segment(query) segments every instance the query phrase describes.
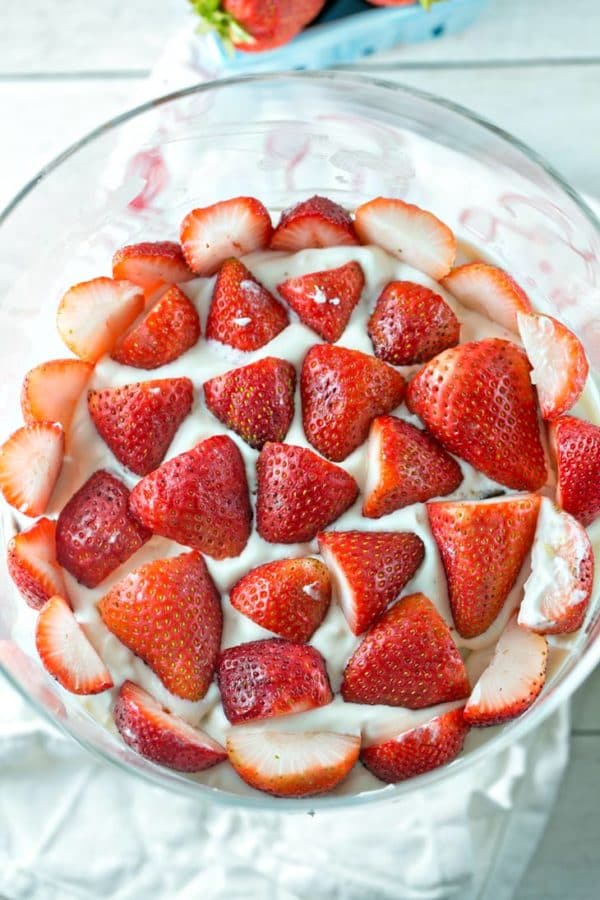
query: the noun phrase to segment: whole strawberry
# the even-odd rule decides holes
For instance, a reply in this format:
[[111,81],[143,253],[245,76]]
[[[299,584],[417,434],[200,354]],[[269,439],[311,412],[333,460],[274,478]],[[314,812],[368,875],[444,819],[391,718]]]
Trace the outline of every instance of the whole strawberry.
[[317,16],[325,4],[325,0],[221,0],[190,0],[194,9],[203,20],[203,24],[206,30],[214,29],[224,42],[246,52],[258,52],[276,48],[288,42],[306,26],[311,20]]

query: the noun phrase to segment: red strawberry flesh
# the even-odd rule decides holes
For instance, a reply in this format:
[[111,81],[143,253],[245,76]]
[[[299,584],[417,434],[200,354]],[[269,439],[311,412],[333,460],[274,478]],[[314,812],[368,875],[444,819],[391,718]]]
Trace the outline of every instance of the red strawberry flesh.
[[66,591],[62,569],[57,563],[56,554],[56,523],[48,518],[41,518],[30,528],[17,534],[9,541],[7,549],[7,565],[8,571],[19,591],[29,606],[39,610],[50,597],[58,594],[65,597]]
[[357,262],[350,262],[340,267],[291,278],[277,286],[277,290],[299,317],[301,321],[328,342],[336,342],[341,337],[360,298],[365,282],[363,271]]
[[271,249],[293,252],[304,249],[358,244],[351,217],[343,207],[327,198],[316,195],[301,202],[283,212],[271,240]]
[[187,296],[177,286],[171,286],[159,299],[142,320],[129,331],[113,351],[112,358],[121,364],[143,369],[154,369],[172,362],[196,344],[200,336],[201,330],[199,316],[194,306]]
[[573,416],[562,416],[553,422],[550,429],[550,437],[557,468],[558,480],[556,497],[558,505],[577,519],[585,526],[591,525],[600,515],[600,427]]

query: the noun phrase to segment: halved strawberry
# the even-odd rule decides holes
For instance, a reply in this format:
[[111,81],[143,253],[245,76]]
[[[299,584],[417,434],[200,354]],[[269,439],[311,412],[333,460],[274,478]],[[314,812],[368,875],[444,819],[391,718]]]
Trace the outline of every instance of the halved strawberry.
[[362,764],[379,779],[388,783],[395,783],[424,773],[451,762],[461,751],[469,726],[464,720],[462,707],[458,707],[433,718],[429,722],[401,732],[389,739],[364,746],[361,751],[360,757]]
[[407,506],[451,493],[457,489],[462,482],[463,476],[459,465],[430,434],[401,419],[389,415],[375,418],[370,428],[367,461],[367,475],[362,515],[372,518],[378,518]]
[[201,333],[200,319],[194,305],[184,293],[175,285],[167,290],[139,323],[123,337],[111,354],[113,359],[122,364],[143,369],[154,369],[174,361],[197,343]]
[[8,571],[19,591],[29,605],[35,609],[40,609],[49,598],[57,594],[66,597],[66,589],[62,570],[56,560],[56,523],[48,518],[41,518],[30,528],[14,536],[9,542],[7,548],[7,565]]
[[88,391],[88,407],[90,415],[98,432],[120,462],[138,475],[146,475],[161,463],[181,423],[190,411],[193,401],[193,384],[187,377],[155,380],[126,385],[121,387]]
[[70,288],[61,299],[58,309],[57,318],[58,330],[63,341],[70,350],[83,360],[94,363],[102,356],[112,350],[121,334],[128,328],[142,311],[145,303],[144,295],[140,288],[127,281],[117,281],[103,276],[89,281],[80,283]]
[[536,385],[542,416],[546,419],[553,419],[567,412],[578,400],[585,386],[589,370],[584,348],[578,338],[563,324],[551,316],[538,314],[516,313],[520,336],[533,369],[531,373],[531,380]]
[[492,660],[475,685],[464,710],[465,721],[471,726],[486,726],[499,724],[522,714],[533,702],[541,691],[545,683],[548,648],[545,637],[518,626],[516,614],[509,621],[496,646]]
[[59,359],[42,363],[29,371],[24,378],[21,397],[21,406],[24,419],[27,424],[38,422],[59,422],[66,431],[70,423],[76,404],[94,368],[92,364],[76,359]]
[[113,682],[109,672],[104,663],[86,636],[67,602],[62,596],[55,595],[42,608],[37,619],[35,637],[37,650],[41,661],[46,669],[61,685],[66,690],[79,695],[97,694],[113,687]]
[[427,503],[427,509],[430,525],[441,555],[448,583],[449,600],[457,631],[465,638],[475,637],[487,630],[501,610],[515,582],[533,542],[541,497],[534,495],[526,495],[521,497],[509,497],[497,500]]
[[257,489],[256,512],[258,533],[267,541],[275,543],[287,543],[306,542],[312,540],[319,531],[334,521],[355,502],[358,492],[358,486],[353,477],[339,467],[328,462],[306,448],[280,443],[267,443],[261,452],[257,464]]
[[148,296],[163,284],[175,284],[187,282],[195,277],[186,262],[180,245],[176,242],[167,241],[145,242],[124,246],[115,252],[112,262],[112,274],[114,279],[128,281],[140,286]]
[[359,351],[326,344],[314,345],[305,356],[301,374],[301,391],[304,431],[309,442],[323,455],[334,461],[342,461],[367,438],[371,422],[375,417],[389,412],[401,403],[405,392],[405,381],[399,373],[385,363]]
[[243,263],[235,259],[227,259],[220,268],[214,289],[206,327],[206,337],[244,351],[253,351],[267,344],[289,324],[288,314],[282,304],[265,289],[253,276]]
[[600,427],[578,418],[570,416],[563,416],[551,423],[549,431],[550,442],[556,462],[558,480],[556,494],[556,501],[558,505],[577,519],[585,526],[591,525],[600,514]]
[[324,659],[316,649],[306,644],[274,638],[237,645],[222,652],[218,663],[217,676],[224,711],[229,721],[233,724],[301,712],[330,703],[333,698]]
[[318,537],[320,552],[332,576],[336,596],[352,632],[357,635],[366,631],[398,596],[419,567],[424,557],[424,544],[417,535],[407,532],[371,532],[357,531],[337,532],[322,532]]
[[18,429],[8,438],[0,448],[0,488],[6,501],[25,515],[35,517],[44,513],[62,467],[64,451],[64,433],[60,424],[49,422],[37,422]]
[[513,489],[535,491],[545,484],[547,474],[537,415],[536,395],[530,380],[530,366],[523,350],[511,342],[498,339],[485,339],[466,343],[443,352],[423,367],[414,377],[407,389],[406,402],[410,411],[419,415],[428,429],[449,451],[461,457],[492,479]]
[[346,666],[341,689],[342,695],[347,702],[377,705],[402,706],[417,709],[467,697],[470,689],[465,667],[447,625],[429,599],[422,594],[413,594],[400,599],[367,633]]
[[302,322],[327,341],[334,342],[341,337],[360,298],[365,282],[363,271],[358,262],[352,261],[337,268],[308,274],[289,279],[277,286],[277,290],[299,317]]
[[266,357],[256,362],[213,378],[205,383],[203,387],[206,406],[217,418],[243,438],[252,448],[260,449],[268,441],[283,441],[293,420],[296,377],[295,368],[288,361],[271,357]]
[[390,253],[398,257],[405,263],[430,275],[433,279],[438,280],[447,274],[453,265],[456,254],[456,239],[451,229],[430,212],[398,199],[378,197],[358,207],[355,214],[355,229],[361,243],[378,245]]
[[286,639],[299,642],[307,642],[324,619],[329,607],[331,598],[331,582],[328,570],[322,562],[313,558],[291,558],[267,563],[253,569],[240,579],[231,590],[230,601],[233,607],[262,627]]
[[251,197],[237,197],[205,207],[192,210],[183,220],[180,231],[180,237],[183,254],[191,270],[196,274],[206,276],[214,274],[228,257],[239,257],[254,251],[264,249],[269,246],[273,229],[269,213],[261,202]]
[[218,435],[204,440],[191,449],[167,461],[140,481],[131,492],[130,508],[138,520],[157,534],[191,547],[218,559],[239,555],[246,545],[251,529],[251,513],[244,462],[237,446],[228,436]]
[[511,331],[518,332],[517,317],[518,312],[529,313],[532,309],[531,304],[526,294],[507,272],[497,267],[481,262],[475,262],[460,266],[451,271],[440,283],[465,307],[481,314]]
[[131,515],[128,505],[130,495],[127,486],[108,471],[100,470],[91,476],[66,504],[59,516],[56,528],[56,552],[58,562],[86,587],[95,587],[142,546],[151,536],[151,532],[145,528]]
[[358,243],[351,217],[343,207],[327,198],[316,195],[282,212],[280,220],[272,235],[271,242],[272,249],[290,253],[309,248],[354,245]]
[[181,698],[194,701],[203,698],[212,680],[219,652],[222,630],[222,613],[219,595],[202,556],[193,551],[173,557],[153,560],[132,571],[114,586],[99,602],[98,609],[105,624],[125,646],[147,663],[170,692]]
[[187,772],[196,772],[204,770],[228,759],[224,748],[204,732],[190,725],[178,716],[168,711],[153,697],[133,682],[127,681],[121,686],[114,710],[115,723],[124,741],[138,753],[151,761],[178,771]]
[[570,633],[581,627],[592,592],[594,569],[594,558],[591,542],[583,526],[572,516],[556,508],[548,498],[542,498],[531,558],[531,573],[524,587],[524,595],[518,615],[518,624],[542,634]]

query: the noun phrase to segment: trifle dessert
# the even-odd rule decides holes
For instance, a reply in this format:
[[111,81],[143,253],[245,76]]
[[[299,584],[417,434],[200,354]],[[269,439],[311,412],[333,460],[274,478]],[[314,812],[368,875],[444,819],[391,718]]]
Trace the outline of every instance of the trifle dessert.
[[458,244],[451,230],[433,214],[396,198],[375,198],[350,213],[328,198],[315,196],[284,212],[275,226],[259,199],[237,196],[188,213],[178,240],[130,244],[115,251],[110,278],[103,274],[69,288],[58,303],[57,330],[72,356],[42,362],[24,376],[21,404],[25,423],[0,448],[0,483],[14,532],[7,549],[8,569],[23,599],[17,625],[21,641],[34,644],[45,669],[92,716],[143,757],[219,789],[292,797],[376,790],[447,764],[532,705],[573,644],[594,598],[594,559],[600,548],[600,413],[582,344],[566,326],[537,308],[509,274]]

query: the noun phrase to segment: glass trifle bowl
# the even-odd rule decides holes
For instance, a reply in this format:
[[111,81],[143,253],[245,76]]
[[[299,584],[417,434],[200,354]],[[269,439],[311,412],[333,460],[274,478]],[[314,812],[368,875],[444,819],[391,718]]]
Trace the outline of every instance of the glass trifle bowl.
[[[179,224],[188,210],[241,194],[259,197],[273,215],[314,194],[322,194],[350,209],[376,196],[399,197],[433,212],[455,230],[463,257],[485,257],[506,269],[528,292],[536,308],[564,320],[581,338],[593,369],[600,367],[600,227],[579,196],[527,148],[494,127],[446,101],[383,81],[345,73],[327,72],[252,76],[197,86],[154,100],[105,124],[61,155],[22,190],[0,217],[2,378],[0,386],[5,434],[21,425],[19,399],[23,373],[42,360],[66,355],[54,324],[57,300],[70,285],[106,273],[114,250],[126,243],[177,238]],[[284,800],[214,784],[160,767],[137,755],[93,715],[93,705],[62,690],[46,673],[38,659],[33,640],[33,614],[19,596],[2,561],[3,602],[0,611],[0,664],[8,680],[43,714],[87,748],[128,771],[170,789],[228,804],[266,809],[322,809],[399,799],[434,783],[447,782],[522,737],[569,697],[600,659],[600,606],[597,589],[583,628],[554,652],[554,662],[542,694],[525,714],[500,728],[472,730],[462,754],[448,766],[395,785],[350,790],[343,784],[331,794],[300,800]],[[3,547],[15,528],[15,517],[6,508],[2,515]],[[596,405],[594,382],[587,389],[587,402]],[[591,538],[600,546],[600,529],[597,522]]]

